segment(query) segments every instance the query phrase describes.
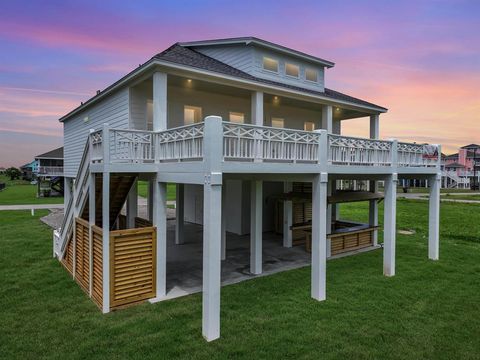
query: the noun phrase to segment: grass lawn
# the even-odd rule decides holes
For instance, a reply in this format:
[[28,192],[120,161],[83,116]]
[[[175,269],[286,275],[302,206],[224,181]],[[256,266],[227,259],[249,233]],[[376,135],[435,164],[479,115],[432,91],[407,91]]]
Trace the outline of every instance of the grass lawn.
[[3,176],[0,178],[0,182],[5,182],[7,186],[4,190],[0,191],[0,205],[29,204],[54,204],[63,203],[63,197],[43,197],[37,198],[37,185],[32,185],[28,182],[23,180],[16,180],[12,181]]
[[[146,181],[138,181],[138,195],[143,197],[147,197],[148,191],[148,182]],[[175,200],[176,198],[176,185],[174,184],[167,184],[167,200]]]
[[[445,188],[440,189],[441,193],[470,193],[470,192],[474,193],[478,193],[478,191],[474,191],[470,189],[457,189],[455,188],[451,189]],[[408,190],[409,193],[429,193],[429,188],[421,187],[413,188],[415,187],[409,187]],[[403,193],[403,191],[402,187],[397,187],[397,193]]]
[[[38,211],[33,218],[27,211],[2,212],[0,218],[0,318],[0,353],[3,358],[96,359],[112,358],[165,359],[181,358],[202,359],[480,359],[480,223],[478,219],[478,205],[450,203],[442,203],[441,218],[441,261],[435,262],[427,260],[427,203],[423,201],[398,200],[398,228],[416,229],[416,235],[398,235],[397,240],[397,276],[390,278],[382,276],[382,254],[380,250],[329,261],[327,265],[327,301],[317,302],[310,298],[310,268],[298,269],[222,288],[221,339],[207,344],[201,336],[201,294],[152,305],[147,303],[103,316],[57,261],[51,258],[51,230],[37,220],[47,212]],[[367,204],[359,203],[341,207],[341,214],[346,217],[361,220],[366,218]]]
[[473,191],[471,195],[456,195],[448,194],[442,195],[442,198],[454,199],[463,200],[475,200],[480,201],[480,195],[478,192],[474,193],[473,194]]

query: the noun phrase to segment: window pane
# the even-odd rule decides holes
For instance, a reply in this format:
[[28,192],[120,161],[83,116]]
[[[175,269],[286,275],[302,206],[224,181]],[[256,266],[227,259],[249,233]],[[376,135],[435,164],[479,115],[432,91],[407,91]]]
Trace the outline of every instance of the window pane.
[[286,75],[287,75],[299,78],[299,66],[293,64],[287,63],[286,64]]
[[187,125],[195,123],[200,122],[202,117],[202,109],[201,107],[191,106],[186,105],[185,107],[184,105],[184,124]]
[[314,82],[317,82],[318,80],[318,72],[316,69],[312,69],[308,68],[306,70],[306,80]]
[[266,57],[264,57],[263,60],[263,67],[266,71],[267,70],[275,72],[278,72],[278,61],[274,59]]
[[314,122],[310,122],[306,121],[308,122],[304,122],[304,130],[307,131],[311,131],[315,130],[315,126]]
[[236,112],[230,112],[229,115],[229,120],[230,122],[243,124],[244,122],[244,113]]
[[282,118],[276,118],[272,117],[272,127],[280,128],[284,128],[284,119]]

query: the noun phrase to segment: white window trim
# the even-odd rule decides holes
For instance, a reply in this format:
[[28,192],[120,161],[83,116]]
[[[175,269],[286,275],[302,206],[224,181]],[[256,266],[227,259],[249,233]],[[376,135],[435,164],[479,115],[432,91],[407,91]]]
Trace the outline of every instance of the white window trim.
[[[280,61],[277,59],[268,56],[264,56],[263,54],[262,59],[262,65],[261,67],[263,71],[274,74],[279,74],[280,72]],[[267,59],[271,60],[276,61],[277,65],[277,69],[276,71],[267,69],[264,66],[264,60]]]
[[[305,67],[305,81],[312,83],[318,84],[319,82],[319,73],[318,69],[313,68]],[[307,79],[307,70],[311,70],[316,72],[317,76],[315,77],[318,79],[314,80],[316,81]]]
[[[189,105],[185,104],[183,108],[183,124],[185,125],[189,125],[197,123],[202,121],[203,112],[203,108],[201,106]],[[185,110],[188,108],[193,109],[194,113],[197,109],[199,112],[199,118],[197,122],[195,119],[195,113],[194,114],[194,116],[193,123],[189,124],[186,123],[185,114]]]
[[[300,65],[290,62],[285,62],[285,75],[286,77],[298,80],[300,79],[301,71],[301,69]],[[287,65],[292,65],[297,67],[298,69],[298,75],[296,76],[287,74]]]

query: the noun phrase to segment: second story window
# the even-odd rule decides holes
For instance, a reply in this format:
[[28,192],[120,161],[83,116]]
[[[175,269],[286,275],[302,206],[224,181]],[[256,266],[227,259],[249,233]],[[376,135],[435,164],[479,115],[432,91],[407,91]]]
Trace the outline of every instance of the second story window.
[[288,63],[286,63],[285,66],[285,71],[286,75],[297,78],[299,77],[299,66],[294,64]]
[[278,60],[271,58],[267,57],[263,57],[263,69],[274,72],[277,72],[278,74],[278,66],[279,68]]
[[284,128],[284,119],[282,118],[272,117],[271,122],[271,126],[277,128]]
[[243,124],[245,120],[245,116],[244,113],[236,112],[229,112],[229,121],[234,123]]
[[314,122],[310,122],[306,121],[305,123],[304,121],[304,130],[307,131],[311,131],[315,130],[315,124]]
[[202,109],[201,107],[186,105],[184,107],[184,124],[186,125],[193,124],[199,122],[201,122],[202,116]]
[[306,68],[305,71],[305,79],[308,81],[314,82],[318,82],[318,72],[316,69],[310,68]]

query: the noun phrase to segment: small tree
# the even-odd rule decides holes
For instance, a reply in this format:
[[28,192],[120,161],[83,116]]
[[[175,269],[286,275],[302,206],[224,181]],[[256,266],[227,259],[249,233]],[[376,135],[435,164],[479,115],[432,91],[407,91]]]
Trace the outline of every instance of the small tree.
[[10,176],[10,180],[20,179],[20,177],[22,174],[20,170],[14,167],[11,167],[5,170],[5,173],[9,178]]

